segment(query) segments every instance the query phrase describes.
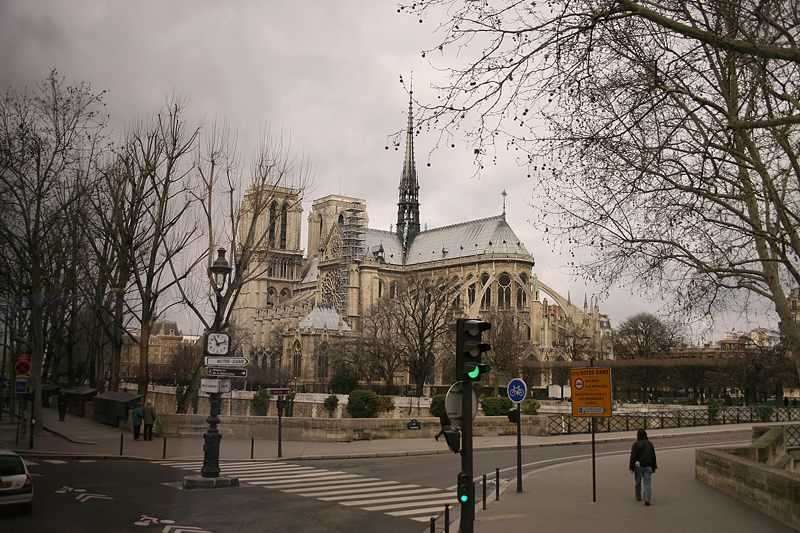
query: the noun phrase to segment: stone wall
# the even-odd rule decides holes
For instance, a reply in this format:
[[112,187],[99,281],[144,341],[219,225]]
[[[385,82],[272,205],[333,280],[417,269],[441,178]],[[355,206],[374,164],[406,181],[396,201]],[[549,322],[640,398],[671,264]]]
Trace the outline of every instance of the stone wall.
[[[785,431],[780,427],[773,427],[768,429],[755,439],[751,446],[735,448],[701,448],[696,450],[696,478],[735,497],[780,521],[800,531],[800,476],[794,473],[791,460],[787,461],[787,452],[785,442]],[[762,431],[757,429],[756,434]]]
[[[440,430],[439,418],[429,417],[416,418],[421,424],[421,429],[408,429],[407,424],[412,418],[332,418],[282,417],[281,422],[282,438],[286,440],[303,441],[344,441],[398,438],[431,438]],[[277,416],[228,416],[222,415],[218,428],[223,435],[233,438],[277,439]],[[160,416],[160,434],[168,436],[201,436],[207,428],[206,415],[164,414]],[[515,425],[509,422],[506,416],[481,417],[475,419],[473,431],[474,436],[515,435]],[[522,415],[522,433],[529,435],[546,435],[546,417]]]

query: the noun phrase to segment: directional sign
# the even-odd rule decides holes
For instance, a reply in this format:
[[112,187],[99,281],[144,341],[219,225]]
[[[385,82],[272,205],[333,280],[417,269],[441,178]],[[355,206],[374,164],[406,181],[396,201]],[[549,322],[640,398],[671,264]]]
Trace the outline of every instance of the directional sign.
[[246,378],[248,375],[247,369],[243,368],[229,368],[207,367],[206,370],[206,375],[216,377],[242,378]]
[[508,383],[507,387],[507,391],[509,399],[514,403],[521,403],[525,399],[527,392],[527,386],[523,379],[519,378],[514,378]]
[[290,388],[267,388],[267,393],[272,396],[273,395],[281,396],[288,395],[292,394],[293,390]]
[[249,361],[246,357],[235,357],[213,356],[206,356],[205,359],[205,366],[244,366],[248,365]]
[[[460,380],[451,386],[446,395],[445,402],[445,407],[447,415],[453,425],[460,426],[462,419],[462,397],[463,385]],[[470,388],[472,395],[472,420],[477,415],[478,400],[477,396],[470,383]]]
[[572,416],[581,417],[595,416],[608,417],[612,416],[612,401],[611,368],[589,368],[571,369],[570,376],[572,411]]
[[17,377],[15,383],[15,394],[24,394],[28,392],[28,377]]
[[231,388],[231,381],[228,379],[206,378],[201,378],[201,391],[208,393],[223,393],[230,392]]

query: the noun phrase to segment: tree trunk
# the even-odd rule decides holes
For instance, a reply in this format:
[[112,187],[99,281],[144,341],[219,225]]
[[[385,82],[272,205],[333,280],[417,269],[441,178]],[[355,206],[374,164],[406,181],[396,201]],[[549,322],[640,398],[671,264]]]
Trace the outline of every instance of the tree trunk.
[[149,341],[151,330],[151,325],[149,320],[143,320],[140,327],[139,350],[139,367],[138,386],[137,393],[145,399],[149,383]]

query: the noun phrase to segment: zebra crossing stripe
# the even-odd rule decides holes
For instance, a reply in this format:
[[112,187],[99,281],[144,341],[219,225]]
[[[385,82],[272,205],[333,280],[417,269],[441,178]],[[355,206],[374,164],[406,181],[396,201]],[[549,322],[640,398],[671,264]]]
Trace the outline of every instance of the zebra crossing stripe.
[[273,475],[266,475],[262,474],[247,476],[240,476],[240,480],[246,477],[249,479],[265,481],[278,481],[303,480],[341,474],[345,474],[344,472],[338,471],[316,471],[307,473],[303,472]]
[[[373,492],[369,496],[372,498],[378,498],[391,496],[395,496],[401,494],[420,494],[429,493],[425,496],[431,496],[431,492],[440,492],[440,489],[432,488],[419,488],[411,490],[402,486],[398,487],[390,487],[394,490],[390,492],[374,492],[374,490],[381,490],[379,489],[373,489]],[[356,492],[367,492],[369,489],[364,489],[360,491],[349,491],[344,495],[329,497],[318,497],[318,499],[325,501],[343,501],[364,498],[364,494],[352,494]],[[411,485],[407,487],[414,487]]]
[[[405,488],[415,488],[419,485],[401,485],[396,482],[392,483],[388,482],[380,483],[368,483],[350,486],[346,486],[341,488],[337,487],[330,487],[325,490],[321,490],[313,488],[305,489],[309,492],[302,492],[298,495],[309,497],[315,497],[327,501],[327,499],[333,500],[340,499],[335,495],[343,495],[363,493],[372,493],[386,491],[399,490]],[[332,497],[326,499],[325,497]]]
[[[347,506],[356,506],[382,504],[389,504],[403,502],[412,502],[411,505],[418,505],[418,500],[424,500],[431,501],[432,496],[434,498],[438,496],[439,499],[447,499],[447,501],[453,500],[452,495],[446,495],[442,493],[437,495],[432,494],[400,496],[381,498],[372,498],[353,501],[342,501],[341,504]],[[374,509],[364,508],[368,510],[372,510]]]
[[247,483],[258,485],[268,486],[268,488],[278,489],[282,487],[292,486],[296,487],[302,484],[309,486],[314,486],[314,483],[318,480],[333,480],[345,477],[351,478],[361,477],[355,474],[348,474],[344,475],[338,474],[312,479],[307,479],[293,483],[289,483],[283,480],[248,480]]
[[[413,502],[399,503],[376,506],[362,507],[362,509],[369,511],[384,511],[394,509],[401,509],[407,507],[412,507],[420,505],[420,503],[427,505],[438,504],[455,503],[455,499],[451,496],[443,497],[439,499],[431,499],[420,502]],[[415,512],[410,514],[416,514]]]
[[324,494],[328,491],[342,489],[357,489],[363,487],[374,487],[382,485],[396,485],[400,482],[392,481],[382,481],[375,478],[355,478],[351,479],[341,479],[334,481],[328,481],[321,483],[307,484],[311,486],[304,486],[297,488],[292,486],[281,491],[291,493],[298,493],[303,496],[310,496],[317,493]]
[[429,521],[429,517],[442,512],[442,506],[438,506],[436,507],[432,507],[401,511],[397,511],[387,512],[386,514],[393,516],[409,517],[410,515],[425,514],[428,516],[422,521]]
[[295,472],[312,471],[317,469],[310,467],[282,467],[274,469],[251,468],[222,469],[223,472],[232,473],[239,473],[246,474],[250,473],[271,474],[289,474]]

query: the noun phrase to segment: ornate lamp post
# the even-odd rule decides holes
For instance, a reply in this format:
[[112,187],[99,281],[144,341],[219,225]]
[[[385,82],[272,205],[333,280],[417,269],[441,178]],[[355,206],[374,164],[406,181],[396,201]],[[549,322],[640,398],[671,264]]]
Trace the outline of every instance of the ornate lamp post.
[[[212,285],[216,296],[216,304],[214,320],[207,337],[205,348],[206,355],[210,352],[209,346],[214,345],[214,354],[227,355],[229,351],[229,341],[227,335],[220,333],[222,319],[224,312],[222,308],[223,292],[226,281],[231,272],[232,268],[225,257],[226,252],[225,248],[219,248],[217,257],[211,265],[210,270],[213,281]],[[218,478],[220,473],[219,462],[219,454],[221,435],[216,425],[220,422],[219,418],[221,399],[221,392],[210,392],[209,396],[210,406],[210,416],[206,419],[209,425],[207,430],[204,434],[204,457],[200,475],[205,478]],[[219,347],[223,347],[224,353],[220,351]]]

